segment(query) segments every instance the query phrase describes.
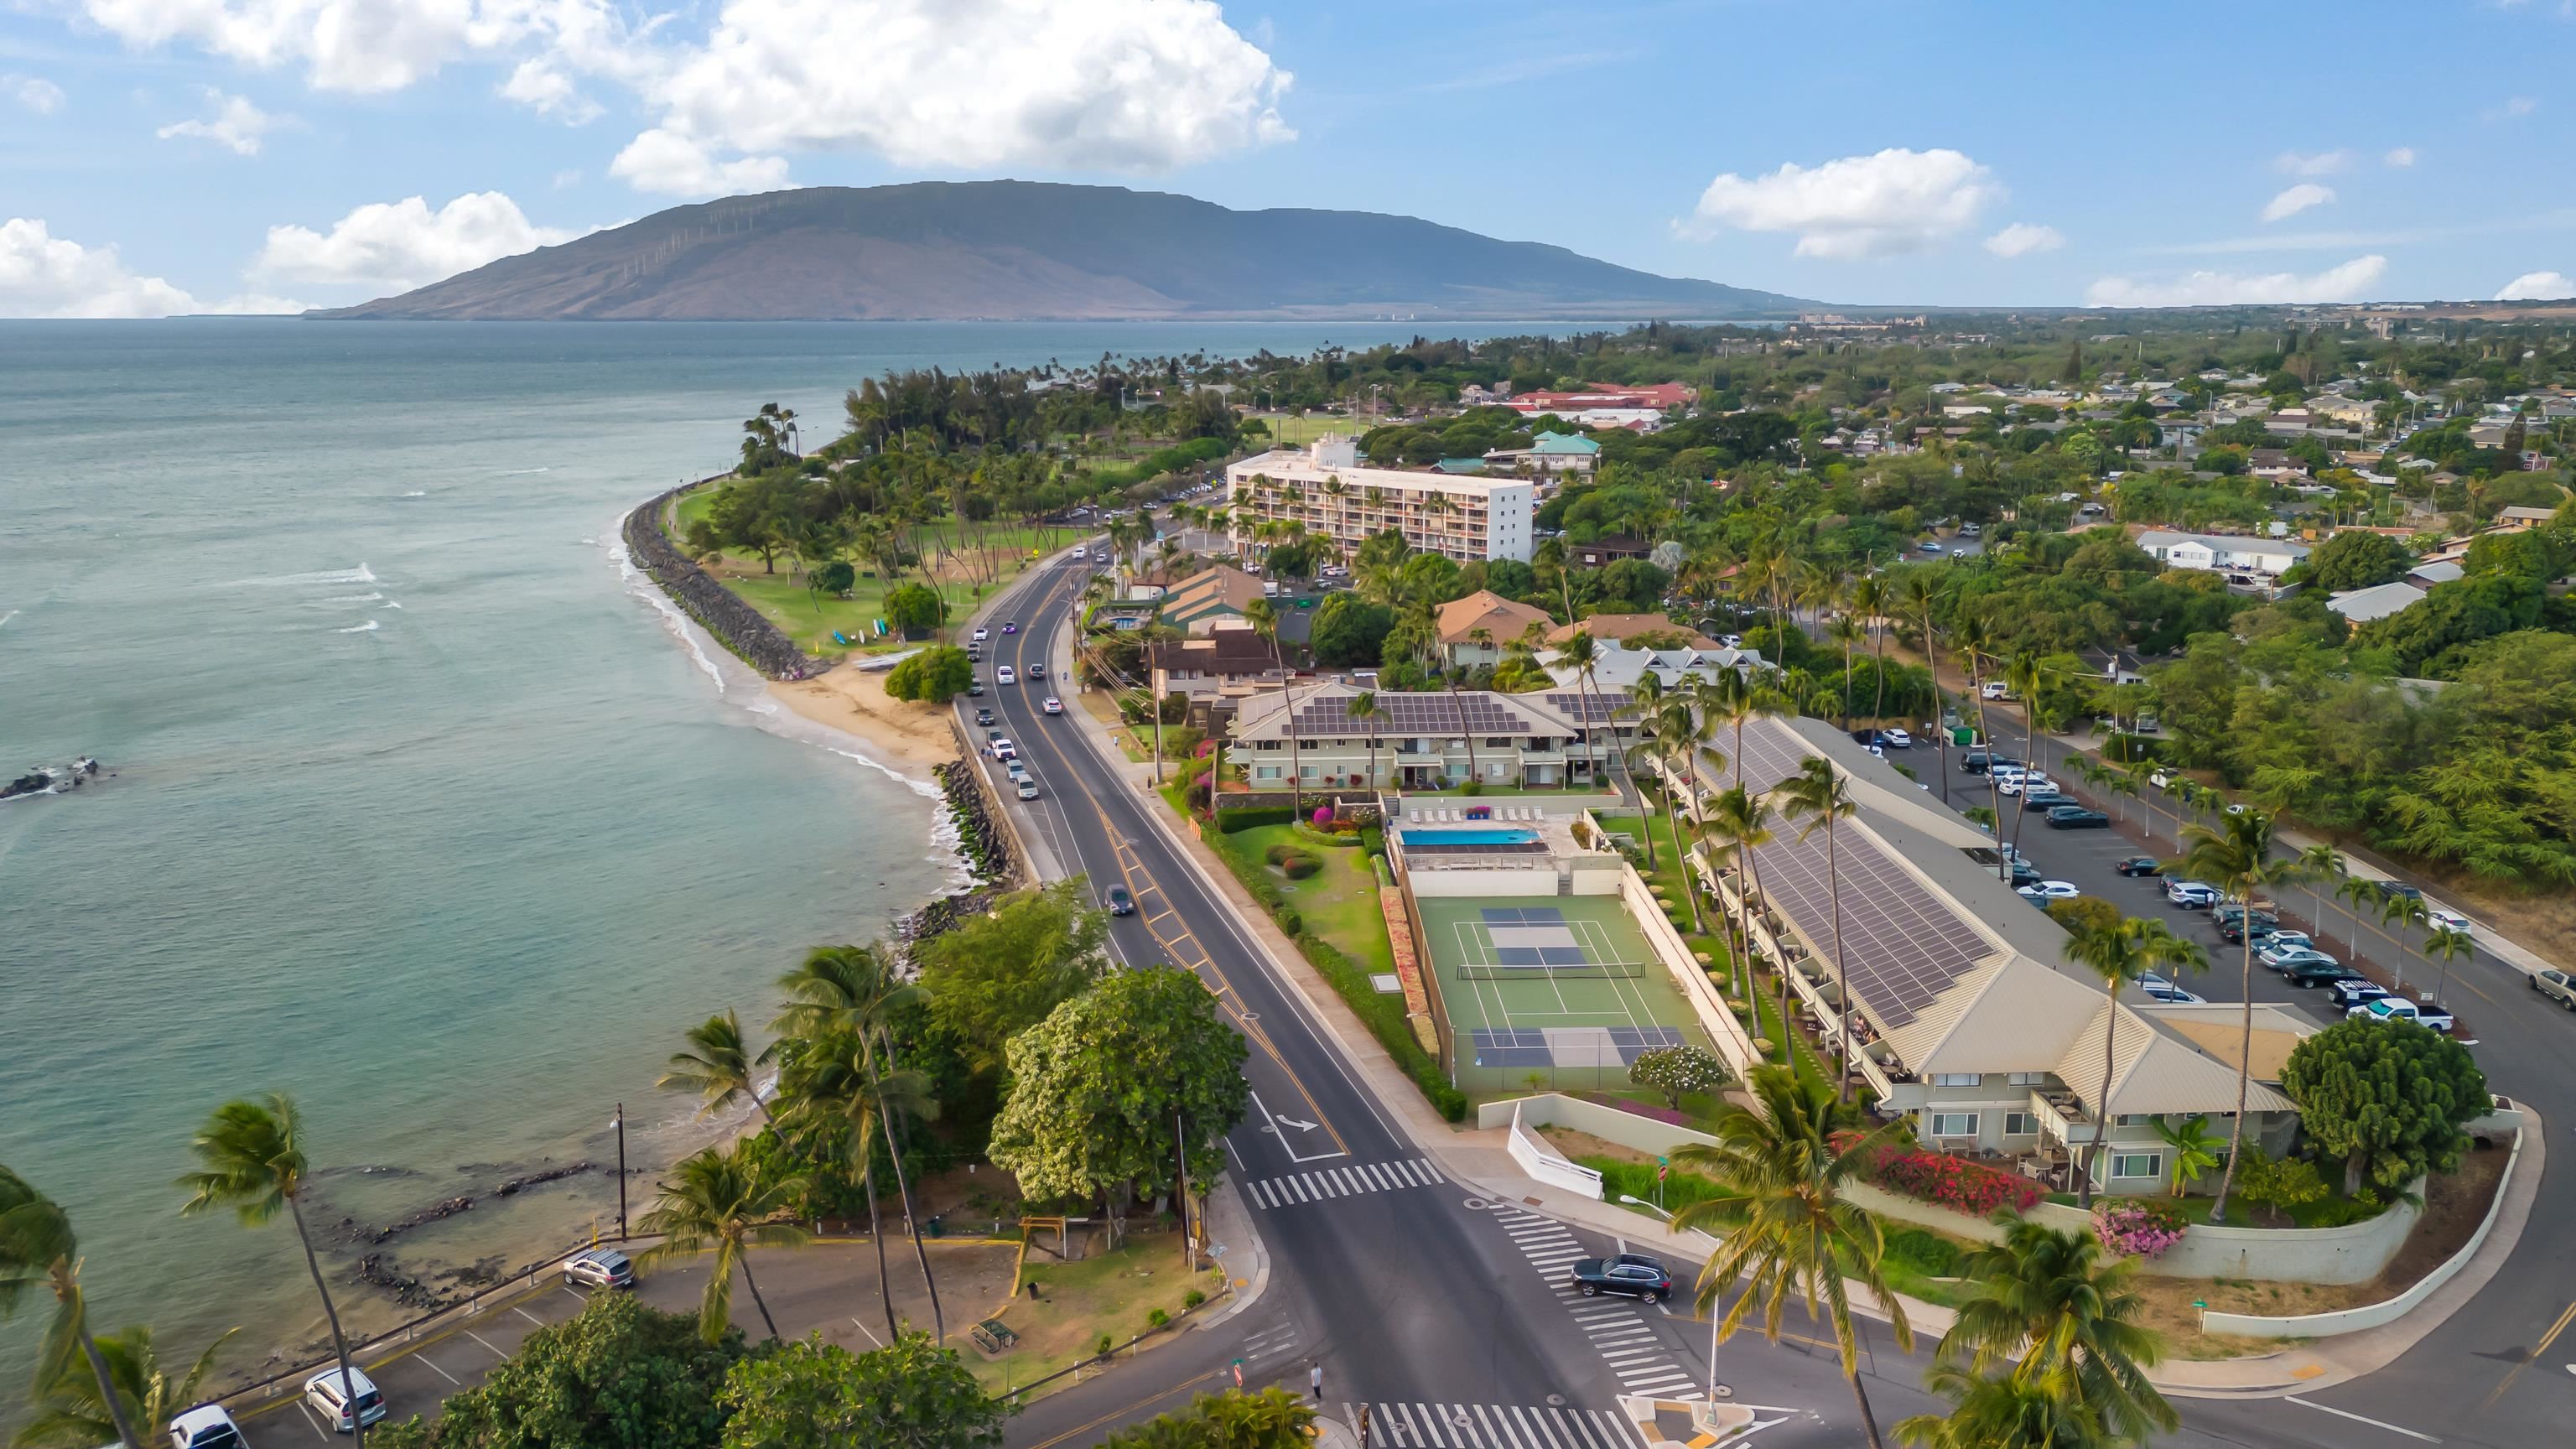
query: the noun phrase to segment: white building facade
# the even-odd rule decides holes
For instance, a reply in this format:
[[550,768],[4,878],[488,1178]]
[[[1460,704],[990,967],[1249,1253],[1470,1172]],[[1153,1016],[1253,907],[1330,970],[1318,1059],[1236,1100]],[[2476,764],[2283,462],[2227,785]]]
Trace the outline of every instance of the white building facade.
[[1271,450],[1228,466],[1227,480],[1232,509],[1230,536],[1239,549],[1254,543],[1263,523],[1300,523],[1308,536],[1326,538],[1351,551],[1370,535],[1399,528],[1413,549],[1442,554],[1458,561],[1510,559],[1527,562],[1533,555],[1536,484],[1527,479],[1493,478],[1361,466],[1353,440],[1327,435],[1308,449]]
[[2276,577],[2306,557],[2309,550],[2305,544],[2285,540],[2242,536],[2193,534],[2162,530],[2146,530],[2136,537],[2137,546],[2170,567],[2207,571],[2256,573]]

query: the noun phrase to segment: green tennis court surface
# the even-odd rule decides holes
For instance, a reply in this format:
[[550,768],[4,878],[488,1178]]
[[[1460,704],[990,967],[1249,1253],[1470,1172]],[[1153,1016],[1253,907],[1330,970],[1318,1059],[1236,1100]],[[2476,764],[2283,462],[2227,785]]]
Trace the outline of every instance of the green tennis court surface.
[[1522,1088],[1537,1073],[1551,1086],[1616,1089],[1627,1085],[1627,1067],[1645,1050],[1684,1043],[1707,1044],[1694,1016],[1618,897],[1419,898],[1426,938],[1454,1036],[1453,1068],[1457,1086],[1471,1093]]

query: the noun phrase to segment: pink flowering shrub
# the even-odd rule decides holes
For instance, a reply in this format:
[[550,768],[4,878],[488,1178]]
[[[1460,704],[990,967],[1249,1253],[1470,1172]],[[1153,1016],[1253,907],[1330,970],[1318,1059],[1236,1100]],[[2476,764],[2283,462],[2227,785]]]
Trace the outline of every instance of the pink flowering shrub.
[[1891,1143],[1878,1149],[1866,1172],[1869,1179],[1881,1188],[1951,1209],[1972,1217],[1985,1218],[2004,1208],[2026,1213],[2044,1194],[2036,1184],[2017,1174],[2000,1171],[1959,1157]]
[[2115,1253],[2152,1259],[2160,1256],[2185,1237],[2186,1223],[2180,1212],[2170,1204],[2140,1199],[2102,1199],[2093,1206],[2094,1231],[2102,1244]]
[[1324,804],[1316,807],[1312,813],[1312,824],[1319,829],[1327,828],[1333,823],[1334,815],[1331,804]]

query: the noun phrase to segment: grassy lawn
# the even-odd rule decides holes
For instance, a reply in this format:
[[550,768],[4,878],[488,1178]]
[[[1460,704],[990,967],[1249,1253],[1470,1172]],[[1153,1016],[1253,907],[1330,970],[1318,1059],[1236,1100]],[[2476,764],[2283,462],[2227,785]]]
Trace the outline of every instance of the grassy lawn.
[[[2282,1223],[2276,1209],[2233,1200],[2229,1218],[2222,1226],[2312,1228],[2364,1221],[2385,1210],[2390,1193],[2382,1193],[2381,1206],[2354,1213],[2341,1189],[2339,1173],[2329,1172],[2328,1195],[2316,1202],[2299,1204],[2287,1210],[2288,1223]],[[2129,1193],[2096,1193],[2096,1203],[2105,1197],[2140,1198],[2173,1207],[2189,1223],[2206,1225],[2212,1221],[2210,1213],[2216,1202],[2214,1195],[2178,1197]],[[2074,1193],[2050,1193],[2047,1200],[2071,1208],[2078,1204]],[[2214,1183],[2215,1178],[2204,1178],[2204,1183]]]
[[[971,1347],[961,1348],[961,1355],[986,1390],[997,1392],[1053,1374],[1095,1354],[1103,1334],[1119,1345],[1149,1330],[1149,1315],[1157,1309],[1178,1320],[1192,1290],[1214,1298],[1224,1282],[1222,1272],[1189,1273],[1183,1265],[1174,1234],[1131,1230],[1127,1248],[1064,1264],[1032,1249],[1023,1267],[1023,1283],[1035,1282],[1042,1297],[1034,1300],[1023,1290],[999,1318],[1020,1337],[1016,1347],[990,1360]],[[1071,1385],[1069,1376],[1048,1388]]]
[[1303,881],[1288,881],[1274,869],[1259,864],[1298,912],[1307,932],[1319,936],[1370,973],[1390,974],[1395,968],[1367,851],[1358,847],[1320,847],[1298,839],[1289,825],[1251,827],[1221,836],[1222,848],[1239,854],[1243,860],[1260,864],[1272,845],[1286,843],[1321,858],[1324,867]]
[[1282,446],[1303,447],[1326,433],[1338,433],[1356,438],[1378,424],[1376,420],[1311,412],[1296,416],[1263,413],[1261,420],[1270,428],[1273,441]]

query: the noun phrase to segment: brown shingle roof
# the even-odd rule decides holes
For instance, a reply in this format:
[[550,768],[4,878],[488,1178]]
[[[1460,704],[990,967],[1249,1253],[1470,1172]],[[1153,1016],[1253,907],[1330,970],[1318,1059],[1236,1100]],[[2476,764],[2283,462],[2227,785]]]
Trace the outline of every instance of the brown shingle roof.
[[1553,618],[1534,606],[1508,600],[1489,590],[1481,590],[1440,606],[1437,623],[1441,643],[1453,645],[1471,642],[1474,630],[1481,627],[1489,631],[1496,645],[1517,639],[1532,622],[1552,627]]
[[1580,633],[1588,633],[1597,640],[1624,642],[1641,634],[1664,632],[1679,633],[1690,647],[1713,650],[1721,646],[1690,628],[1677,623],[1667,614],[1627,614],[1596,614],[1572,624],[1560,626],[1547,635],[1549,643],[1562,643]]

